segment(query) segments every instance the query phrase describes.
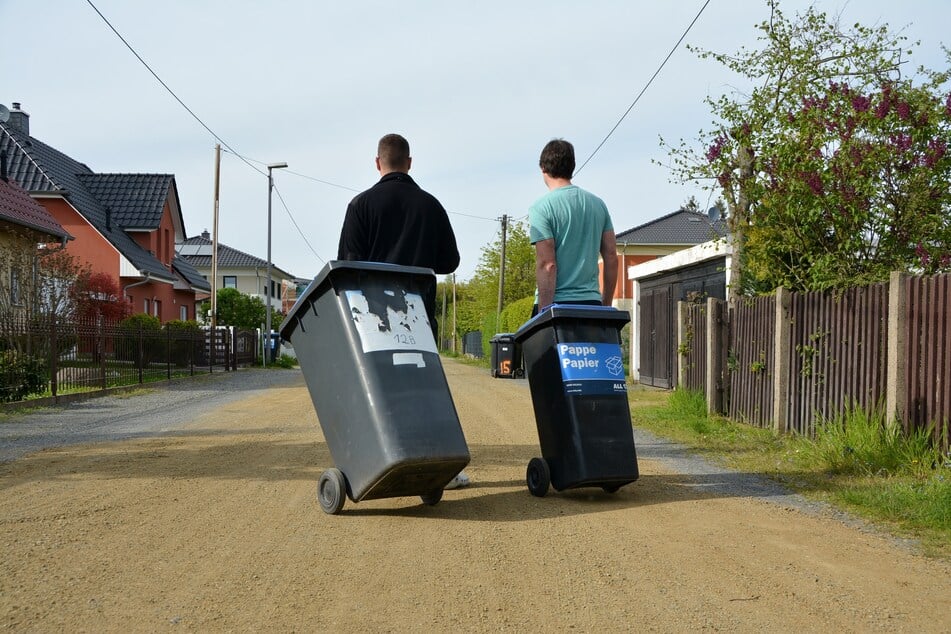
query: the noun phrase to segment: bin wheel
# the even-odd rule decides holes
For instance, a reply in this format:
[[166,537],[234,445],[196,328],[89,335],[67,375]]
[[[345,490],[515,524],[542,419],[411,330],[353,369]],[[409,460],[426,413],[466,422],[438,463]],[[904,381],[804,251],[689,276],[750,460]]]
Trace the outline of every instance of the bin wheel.
[[515,378],[524,378],[525,374],[523,369],[519,368],[515,370]]
[[318,501],[323,511],[328,514],[338,514],[343,507],[346,500],[346,485],[344,477],[341,471],[335,468],[331,468],[323,472],[319,480],[317,493]]
[[606,485],[608,486],[603,486],[601,487],[604,492],[611,494],[615,493],[620,489],[620,485]]
[[550,471],[546,461],[542,458],[535,457],[531,459],[528,465],[526,473],[526,480],[528,488],[531,494],[537,497],[543,497],[547,494],[550,484]]
[[419,496],[424,504],[429,506],[433,506],[439,503],[443,496],[443,490],[439,489],[431,493]]

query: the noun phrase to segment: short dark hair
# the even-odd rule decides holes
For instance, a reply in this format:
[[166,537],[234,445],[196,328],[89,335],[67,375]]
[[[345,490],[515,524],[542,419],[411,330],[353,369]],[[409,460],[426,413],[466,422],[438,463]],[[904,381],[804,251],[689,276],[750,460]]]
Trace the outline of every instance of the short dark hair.
[[575,168],[575,159],[573,147],[571,143],[563,139],[553,139],[545,145],[541,153],[539,161],[539,166],[543,172],[554,178],[558,178],[571,179]]
[[382,165],[389,169],[404,170],[409,167],[410,150],[408,141],[402,136],[398,134],[387,134],[381,138],[378,144],[378,150],[377,155]]

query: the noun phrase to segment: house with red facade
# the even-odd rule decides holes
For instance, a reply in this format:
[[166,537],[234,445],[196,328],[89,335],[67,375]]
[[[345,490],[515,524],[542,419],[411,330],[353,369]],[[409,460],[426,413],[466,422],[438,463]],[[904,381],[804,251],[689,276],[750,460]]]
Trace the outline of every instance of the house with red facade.
[[105,174],[93,172],[88,166],[31,136],[29,115],[14,102],[8,122],[0,123],[0,150],[7,155],[9,178],[30,194],[73,238],[65,247],[69,253],[90,266],[93,272],[103,272],[114,278],[134,313],[145,313],[158,317],[161,321],[195,319],[198,305],[210,295],[210,285],[194,267],[176,255],[175,244],[185,239],[184,223],[174,176],[169,174]]

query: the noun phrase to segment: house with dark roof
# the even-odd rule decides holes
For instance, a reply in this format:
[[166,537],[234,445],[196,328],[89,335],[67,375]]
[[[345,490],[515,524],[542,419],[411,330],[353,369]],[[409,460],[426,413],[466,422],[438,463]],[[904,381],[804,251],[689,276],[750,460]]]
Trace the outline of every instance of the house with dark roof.
[[0,151],[7,153],[9,176],[50,214],[74,238],[65,249],[96,272],[104,272],[115,278],[135,313],[149,313],[164,321],[175,319],[195,319],[197,306],[210,294],[210,285],[188,262],[176,256],[175,244],[185,238],[184,222],[174,176],[167,174],[103,174],[94,172],[86,165],[31,136],[29,115],[14,102],[8,121],[0,124]]
[[677,302],[682,301],[700,301],[709,297],[724,299],[728,282],[727,272],[731,251],[727,221],[724,217],[712,216],[689,209],[682,209],[618,235],[618,253],[625,253],[622,264],[625,284],[626,301],[632,317],[630,342],[631,376],[635,381],[656,387],[671,388],[677,386]]
[[633,282],[628,273],[630,267],[645,262],[685,249],[723,237],[727,234],[727,222],[723,219],[711,219],[707,214],[688,209],[679,209],[666,215],[633,228],[616,234],[619,269],[617,286],[615,294],[616,304],[619,308],[630,310],[633,305],[634,292]]
[[[217,278],[214,285],[216,289],[233,288],[247,295],[258,297],[266,304],[269,297],[273,310],[286,314],[296,300],[299,281],[296,277],[271,263],[271,288],[267,291],[267,261],[239,250],[218,242],[217,247]],[[214,245],[207,230],[200,235],[188,238],[176,247],[179,259],[184,260],[208,280],[212,278],[212,256]]]
[[9,180],[7,173],[7,154],[0,150],[0,313],[15,314],[25,310],[35,292],[32,275],[38,255],[48,248],[63,248],[72,237],[52,215],[23,189]]

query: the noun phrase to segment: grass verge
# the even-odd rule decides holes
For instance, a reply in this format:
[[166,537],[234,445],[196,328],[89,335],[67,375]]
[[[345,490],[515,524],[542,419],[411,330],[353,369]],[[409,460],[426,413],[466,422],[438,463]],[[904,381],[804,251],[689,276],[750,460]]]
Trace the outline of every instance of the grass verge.
[[908,436],[885,424],[881,415],[853,409],[834,419],[817,423],[815,440],[795,435],[777,436],[772,432],[707,414],[703,394],[678,389],[670,392],[635,387],[630,393],[633,424],[689,447],[699,454],[729,468],[770,477],[811,498],[827,502],[864,519],[898,537],[917,540],[924,554],[951,560],[951,456],[941,454],[928,440],[928,430]]

